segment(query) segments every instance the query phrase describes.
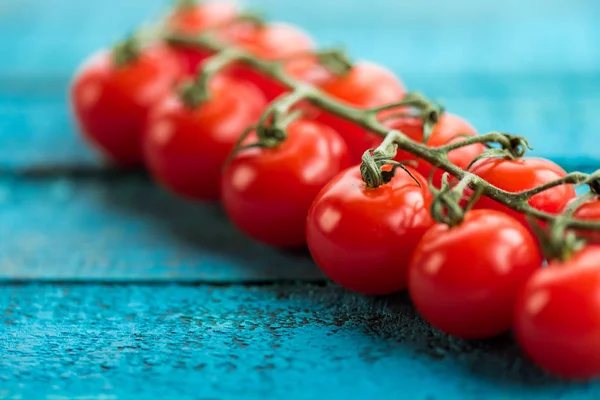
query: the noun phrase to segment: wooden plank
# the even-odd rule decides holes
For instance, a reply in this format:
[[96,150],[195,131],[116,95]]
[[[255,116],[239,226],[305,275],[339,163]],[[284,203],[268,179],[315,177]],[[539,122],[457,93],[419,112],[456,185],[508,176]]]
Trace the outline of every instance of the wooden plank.
[[[358,56],[401,66],[403,72],[481,71],[597,71],[600,66],[600,51],[594,40],[600,33],[594,17],[600,12],[600,7],[596,0],[547,0],[542,10],[537,3],[508,0],[499,8],[495,3],[472,0],[444,3],[434,0],[425,0],[410,3],[387,0],[355,1],[329,0],[327,4],[319,0],[308,0],[300,2],[284,2],[276,0],[255,0],[247,2],[249,6],[265,10],[272,18],[289,21],[303,26],[325,45],[342,43]],[[3,38],[0,56],[12,62],[0,62],[0,74],[37,74],[49,71],[70,71],[93,49],[117,40],[143,22],[156,18],[166,5],[163,0],[99,1],[73,2],[69,0],[55,0],[51,3],[38,0],[23,0],[16,2],[3,2],[0,12],[0,31]],[[549,41],[553,46],[542,46]]]
[[[555,159],[568,169],[579,169],[582,165],[588,169],[598,168],[600,154],[595,145],[597,127],[600,123],[600,115],[596,112],[600,107],[600,73],[584,74],[510,74],[501,76],[489,74],[445,74],[441,75],[407,74],[406,79],[410,86],[420,88],[425,93],[435,93],[451,111],[467,117],[482,132],[497,130],[527,135],[535,149],[531,154]],[[94,166],[101,168],[102,164],[91,149],[86,146],[80,138],[70,116],[69,107],[65,100],[64,88],[68,83],[67,76],[54,80],[5,80],[6,84],[0,80],[0,168],[17,169],[60,164]]]
[[591,399],[600,397],[599,383],[569,384],[552,379],[529,364],[512,343],[508,335],[494,340],[470,342],[452,339],[428,327],[417,315],[404,295],[372,300],[334,287],[307,285],[232,286],[228,287],[194,286],[26,285],[0,287],[0,330],[3,339],[0,343],[0,398],[60,398],[245,399],[371,398],[382,399]]
[[[331,7],[322,7],[320,0],[285,2],[270,0],[254,0],[249,5],[268,10],[274,18],[294,22],[306,28],[322,43],[327,45],[344,43],[355,57],[375,60],[389,66],[406,80],[409,86],[443,100],[449,109],[467,117],[482,131],[499,130],[527,134],[535,145],[537,155],[556,158],[569,167],[583,163],[577,157],[585,157],[585,165],[600,159],[595,144],[600,96],[600,50],[592,38],[600,36],[600,27],[591,16],[600,14],[600,3],[594,0],[548,0],[542,12],[534,2],[508,1],[499,9],[494,3],[469,0],[441,5],[435,0],[407,3],[384,0],[338,4],[334,0]],[[98,165],[95,158],[77,138],[69,116],[65,96],[71,74],[83,59],[98,47],[111,43],[138,24],[158,15],[164,6],[162,1],[91,1],[87,2],[25,0],[17,2],[4,2],[0,7],[0,125],[0,165],[15,168],[59,163]],[[546,42],[552,42],[552,46],[539,46]]]
[[138,175],[95,175],[83,170],[71,175],[71,179],[55,179],[44,170],[40,172],[29,171],[25,180],[22,175],[0,178],[0,280],[74,280],[143,281],[147,280],[229,282],[293,280],[322,280],[322,276],[308,255],[307,251],[293,253],[279,251],[254,242],[237,232],[217,205],[195,205],[175,198],[155,186],[145,177]]

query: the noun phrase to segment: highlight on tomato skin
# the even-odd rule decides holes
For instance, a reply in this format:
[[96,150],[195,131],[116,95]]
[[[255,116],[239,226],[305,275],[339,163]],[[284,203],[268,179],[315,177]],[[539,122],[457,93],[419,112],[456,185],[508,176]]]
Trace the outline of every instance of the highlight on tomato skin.
[[125,65],[115,65],[112,50],[101,50],[86,60],[75,74],[70,91],[71,106],[77,123],[84,138],[92,144],[107,160],[123,167],[140,166],[143,162],[141,140],[143,125],[151,108],[169,94],[174,83],[180,74],[180,66],[170,50],[163,45],[153,45],[141,51],[137,58],[130,61]]
[[[477,161],[469,171],[499,188],[511,192],[518,192],[532,189],[538,186],[561,178],[566,175],[566,171],[550,160],[539,158],[525,158],[514,160],[495,158],[488,158]],[[576,197],[576,192],[573,185],[560,185],[537,194],[529,199],[529,204],[536,209],[553,214],[559,214],[570,200]],[[510,215],[519,221],[530,230],[531,228],[524,215],[505,206],[483,195],[474,205],[474,209],[494,209]]]
[[408,269],[409,293],[416,308],[430,324],[451,335],[467,339],[482,339],[492,337],[509,330],[513,324],[513,312],[518,293],[529,277],[541,267],[543,261],[534,238],[517,220],[501,212],[492,210],[474,210],[467,213],[462,223],[453,227],[438,223],[425,233],[414,252]]
[[[390,103],[401,100],[406,92],[404,85],[392,72],[382,66],[375,63],[364,61],[360,61],[355,63],[351,70],[346,74],[326,80],[320,87],[325,93],[346,104],[365,109]],[[368,149],[374,148],[382,142],[380,137],[355,124],[323,110],[316,119],[340,132],[348,144],[353,162],[359,163],[364,152]]]
[[574,255],[571,259],[563,262],[552,261],[548,267],[537,271],[523,288],[515,308],[515,324],[514,328],[516,340],[526,354],[539,366],[550,373],[566,378],[583,380],[600,377],[600,245],[590,245]]
[[368,188],[363,181],[357,165],[340,173],[319,193],[309,211],[306,228],[308,246],[313,259],[326,276],[341,286],[353,291],[369,295],[386,295],[406,289],[407,269],[413,251],[422,236],[434,223],[429,212],[432,196],[428,189],[426,180],[414,169],[407,167],[417,180],[398,167],[391,181],[377,188]]
[[225,170],[222,180],[222,204],[231,221],[244,233],[256,240],[274,246],[284,248],[298,248],[306,245],[305,227],[307,214],[312,202],[319,192],[337,173],[350,165],[347,147],[341,137],[332,129],[315,121],[301,118],[292,122],[287,129],[287,138],[274,148],[252,148],[243,150],[237,154]]
[[156,106],[148,119],[144,136],[144,154],[147,167],[156,181],[173,193],[197,201],[213,201],[219,199],[222,167],[244,129],[258,120],[266,106],[266,101],[260,90],[250,83],[219,75],[214,77],[210,82],[209,89],[211,96],[209,100],[191,109],[178,98],[174,93]]
[[[477,135],[477,131],[465,120],[457,115],[445,112],[434,126],[434,128],[426,144],[429,147],[435,148],[463,140],[467,137]],[[398,130],[417,143],[423,143],[423,121],[419,118],[403,118],[399,117],[386,120],[384,124],[387,128]],[[466,170],[472,160],[485,151],[486,147],[482,143],[477,143],[472,145],[460,148],[452,151],[448,153],[448,160],[461,169]],[[429,163],[399,149],[395,158],[398,161],[417,161],[415,169],[420,172],[423,176],[429,178],[432,172],[433,168]],[[438,168],[433,172],[432,182],[435,187],[441,187],[442,178],[444,171]]]

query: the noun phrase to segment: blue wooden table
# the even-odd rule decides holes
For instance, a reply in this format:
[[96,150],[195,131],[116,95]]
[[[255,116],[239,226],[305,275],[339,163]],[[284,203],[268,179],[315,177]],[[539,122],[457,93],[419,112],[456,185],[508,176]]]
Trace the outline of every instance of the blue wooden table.
[[[489,341],[469,342],[453,339],[429,328],[416,313],[405,294],[383,298],[369,298],[353,294],[326,282],[306,253],[285,253],[251,242],[233,229],[218,206],[189,204],[160,191],[142,174],[117,172],[102,165],[78,139],[69,115],[66,92],[73,70],[84,57],[98,47],[114,42],[140,22],[157,16],[167,3],[159,1],[0,0],[0,361],[0,398],[201,398],[205,399],[324,398],[437,399],[600,398],[600,384],[560,382],[542,373],[521,356],[508,335]],[[481,131],[498,130],[527,134],[539,156],[551,157],[569,169],[592,170],[600,166],[600,45],[600,4],[595,0],[502,1],[496,2],[424,0],[420,1],[256,0],[250,5],[269,10],[271,16],[304,25],[324,45],[343,44],[356,57],[384,62],[404,78],[408,86],[443,100],[449,109],[470,119]]]

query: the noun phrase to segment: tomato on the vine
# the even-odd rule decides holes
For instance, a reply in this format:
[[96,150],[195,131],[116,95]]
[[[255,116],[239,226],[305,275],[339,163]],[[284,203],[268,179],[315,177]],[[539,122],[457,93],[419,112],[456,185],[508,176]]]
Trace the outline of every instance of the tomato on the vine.
[[[396,101],[401,100],[406,91],[403,84],[393,73],[381,66],[370,62],[357,62],[349,72],[343,75],[326,80],[320,87],[324,92],[346,104],[365,109],[382,105]],[[342,135],[348,144],[351,152],[352,161],[358,163],[365,151],[376,146],[381,142],[381,138],[359,126],[353,123],[327,112],[323,111],[316,119],[332,127]]]
[[308,215],[306,234],[309,248],[316,263],[329,278],[343,287],[363,294],[376,295],[388,294],[405,289],[407,268],[412,253],[421,237],[433,223],[429,211],[431,195],[427,188],[427,181],[416,171],[407,166],[418,182],[398,167],[390,181],[376,188],[368,188],[362,179],[359,168],[355,166],[344,171],[335,178],[319,193],[312,206]]
[[[573,214],[573,218],[582,220],[590,222],[600,222],[600,199],[596,198],[585,203],[578,207]],[[585,230],[581,229],[576,231],[577,235],[585,239],[589,242],[596,243],[600,243],[600,231],[589,230]],[[570,206],[571,200],[565,207],[565,209]]]
[[[292,25],[281,23],[257,24],[253,22],[241,21],[230,26],[222,31],[221,35],[225,41],[240,47],[259,58],[272,61],[290,58],[283,63],[287,73],[296,79],[315,84],[319,83],[323,78],[323,74],[315,74],[315,71],[320,72],[324,70],[318,66],[316,57],[306,56],[314,47],[314,42],[307,33]],[[272,100],[287,90],[285,86],[273,79],[250,67],[243,65],[235,65],[227,71],[237,78],[252,82],[263,91],[268,101]]]
[[[197,4],[183,4],[175,8],[174,10],[168,17],[165,24],[167,28],[175,33],[189,35],[197,35],[211,29],[223,28],[227,24],[233,22],[239,13],[238,7],[235,2],[224,2],[210,1]],[[190,75],[195,74],[199,64],[204,60],[214,54],[209,50],[195,47],[181,46],[173,46],[173,51],[178,57],[183,67],[184,73]]]
[[448,334],[469,339],[479,339],[491,337],[507,331],[512,326],[514,305],[520,289],[534,272],[541,267],[542,259],[537,247],[537,243],[528,230],[512,217],[494,210],[473,210],[468,212],[460,225],[452,227],[442,224],[437,224],[427,231],[414,251],[408,271],[408,287],[411,298],[416,308],[429,323]]
[[559,262],[551,262],[548,268],[541,269],[534,274],[522,290],[515,309],[515,333],[518,342],[528,356],[542,368],[554,374],[568,378],[585,379],[600,376],[600,245],[591,245],[576,253],[569,261]]
[[[562,168],[549,160],[538,158],[526,158],[514,160],[495,158],[488,158],[477,161],[469,170],[492,185],[509,192],[518,192],[528,190],[563,177],[567,174]],[[577,196],[573,185],[560,185],[542,192],[533,196],[529,199],[529,204],[536,209],[553,214],[559,214],[568,202]],[[494,209],[508,214],[514,217],[526,226],[530,227],[524,215],[505,206],[489,198],[482,196],[473,207],[479,209]]]
[[[426,144],[429,147],[439,147],[463,140],[467,137],[477,135],[476,130],[465,120],[453,114],[448,113],[444,113],[436,124]],[[408,137],[418,143],[423,143],[423,121],[419,118],[393,118],[384,122],[385,126],[391,129],[395,129],[400,131]],[[472,160],[486,150],[483,144],[478,143],[472,145],[456,149],[448,153],[448,160],[465,171]],[[417,158],[409,153],[399,150],[395,160],[404,161],[417,161],[415,169],[421,173],[424,177],[429,178],[434,167],[425,161]],[[440,187],[442,178],[444,171],[438,168],[433,174],[432,182],[436,187]]]
[[191,108],[175,95],[169,97],[155,107],[149,118],[144,138],[144,148],[146,165],[156,180],[171,191],[185,197],[196,200],[214,200],[219,199],[221,170],[223,165],[239,137],[246,127],[256,122],[264,110],[266,102],[261,92],[250,83],[239,81],[229,77],[218,75],[211,80],[209,86],[210,98],[196,107]]
[[151,107],[163,98],[168,95],[180,72],[180,67],[176,59],[168,48],[160,45],[155,45],[142,50],[137,54],[127,54],[130,58],[126,63],[117,65],[114,52],[124,50],[102,51],[95,54],[86,61],[75,75],[70,94],[72,106],[76,120],[85,138],[93,144],[108,159],[121,166],[136,166],[142,163],[143,158],[141,144],[141,136],[144,122]]
[[232,222],[242,231],[254,239],[274,246],[288,248],[300,247],[306,245],[305,227],[307,214],[311,204],[315,197],[326,183],[350,163],[347,148],[341,137],[332,129],[317,122],[299,118],[287,127],[287,136],[278,146],[271,148],[251,148],[243,150],[236,155],[224,172],[222,183],[222,197],[223,205]]

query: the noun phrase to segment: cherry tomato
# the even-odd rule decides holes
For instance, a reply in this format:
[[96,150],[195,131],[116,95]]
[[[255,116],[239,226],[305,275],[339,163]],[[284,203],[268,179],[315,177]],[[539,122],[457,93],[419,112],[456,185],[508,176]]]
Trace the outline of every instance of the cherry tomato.
[[385,295],[405,289],[407,268],[412,253],[418,242],[427,229],[433,225],[429,212],[431,196],[427,188],[427,182],[418,172],[408,167],[421,186],[403,170],[396,169],[394,177],[387,183],[377,188],[367,188],[363,181],[358,167],[351,167],[337,176],[320,192],[309,211],[306,230],[309,249],[316,263],[329,278],[345,288],[368,295]]
[[178,33],[190,35],[198,34],[210,29],[222,27],[236,18],[239,11],[236,2],[218,1],[209,1],[197,4],[189,5],[185,4],[175,8],[172,14],[167,18],[166,25],[167,28]]
[[100,51],[85,62],[76,74],[71,89],[71,101],[76,120],[85,138],[95,145],[108,159],[122,166],[134,166],[142,163],[141,135],[144,122],[151,107],[167,95],[180,72],[178,63],[168,48],[156,45],[143,50],[136,59],[121,67],[114,64],[112,51]]
[[223,205],[229,217],[238,228],[254,239],[274,246],[287,248],[300,247],[306,244],[305,227],[307,213],[314,198],[326,183],[340,171],[349,165],[349,158],[347,148],[341,137],[331,128],[314,121],[300,119],[291,123],[287,129],[287,138],[275,148],[253,148],[241,151],[233,160],[224,173],[222,187]]
[[[566,173],[562,168],[549,160],[537,158],[528,158],[513,160],[494,158],[487,158],[479,161],[474,164],[470,171],[498,188],[511,192],[518,192],[531,189],[542,184],[564,177]],[[571,185],[561,185],[535,195],[529,201],[530,205],[539,210],[554,214],[560,213],[568,202],[576,196],[575,188]],[[482,197],[476,204],[474,208],[483,209],[493,209],[501,211],[514,217],[529,228],[525,216],[486,197]]]
[[[592,222],[600,222],[600,199],[594,199],[587,202],[582,205],[573,213],[573,217],[577,219],[586,220]],[[576,234],[590,242],[596,243],[600,243],[600,232],[596,231],[588,230],[577,230]],[[568,204],[564,207],[566,208],[570,205]]]
[[[221,34],[225,40],[251,53],[257,57],[267,60],[275,60],[287,58],[311,51],[314,47],[314,42],[306,33],[294,26],[281,23],[275,23],[260,25],[250,22],[239,22],[223,30]],[[263,92],[269,101],[273,99],[286,91],[286,87],[280,83],[245,65],[237,65],[228,71],[237,78],[249,81],[257,85]],[[297,59],[291,59],[285,63],[285,68],[290,75],[299,80],[303,80],[312,83],[318,83],[323,79],[322,74],[315,75],[314,70],[322,73],[323,69],[318,67],[316,57],[301,56]]]
[[459,226],[449,227],[444,224],[437,224],[427,231],[414,252],[408,270],[409,292],[414,305],[429,323],[448,334],[468,339],[479,339],[492,337],[510,329],[512,325],[514,305],[520,289],[534,272],[541,267],[542,261],[535,239],[517,220],[501,212],[490,210],[474,210],[467,213],[463,222]]
[[[400,100],[405,95],[405,88],[398,78],[388,70],[377,64],[366,62],[357,62],[348,73],[342,76],[328,80],[321,85],[322,90],[333,97],[349,105],[364,109],[382,105]],[[381,138],[350,122],[327,112],[322,112],[317,118],[322,122],[330,126],[339,132],[347,142],[351,152],[352,161],[358,163],[365,151],[376,146],[381,142]]]
[[542,368],[554,374],[569,378],[585,379],[600,376],[600,246],[592,245],[585,248],[565,262],[552,262],[549,266],[536,272],[521,291],[515,310],[515,333],[518,342],[529,357]]
[[[184,5],[177,7],[171,15],[167,18],[166,27],[176,33],[188,35],[197,35],[211,29],[216,29],[234,21],[238,14],[238,6],[233,2],[225,2],[209,1],[194,5]],[[195,74],[199,64],[214,53],[204,49],[181,46],[173,46],[174,51],[178,57],[183,67],[185,75],[191,75]]]
[[[439,147],[466,139],[463,135],[474,136],[478,133],[467,121],[455,115],[448,113],[444,113],[436,124],[427,142],[427,146],[432,147]],[[423,124],[421,118],[397,118],[384,122],[387,127],[401,131],[411,139],[419,143],[423,143]],[[484,145],[479,143],[451,151],[448,155],[449,161],[462,169],[466,170],[471,161],[480,154],[486,150]],[[414,167],[426,178],[430,177],[433,168],[430,164],[406,152],[399,150],[397,155],[396,160],[403,161],[416,160],[418,164]],[[436,187],[440,187],[442,178],[444,171],[438,168],[434,173],[433,178],[433,182]]]
[[225,161],[244,129],[258,120],[266,105],[266,101],[260,91],[250,83],[235,80],[225,76],[216,76],[210,83],[211,99],[191,110],[175,94],[167,98],[154,109],[149,118],[144,138],[145,159],[148,168],[157,181],[176,194],[195,200],[215,200],[219,198],[221,170]]

